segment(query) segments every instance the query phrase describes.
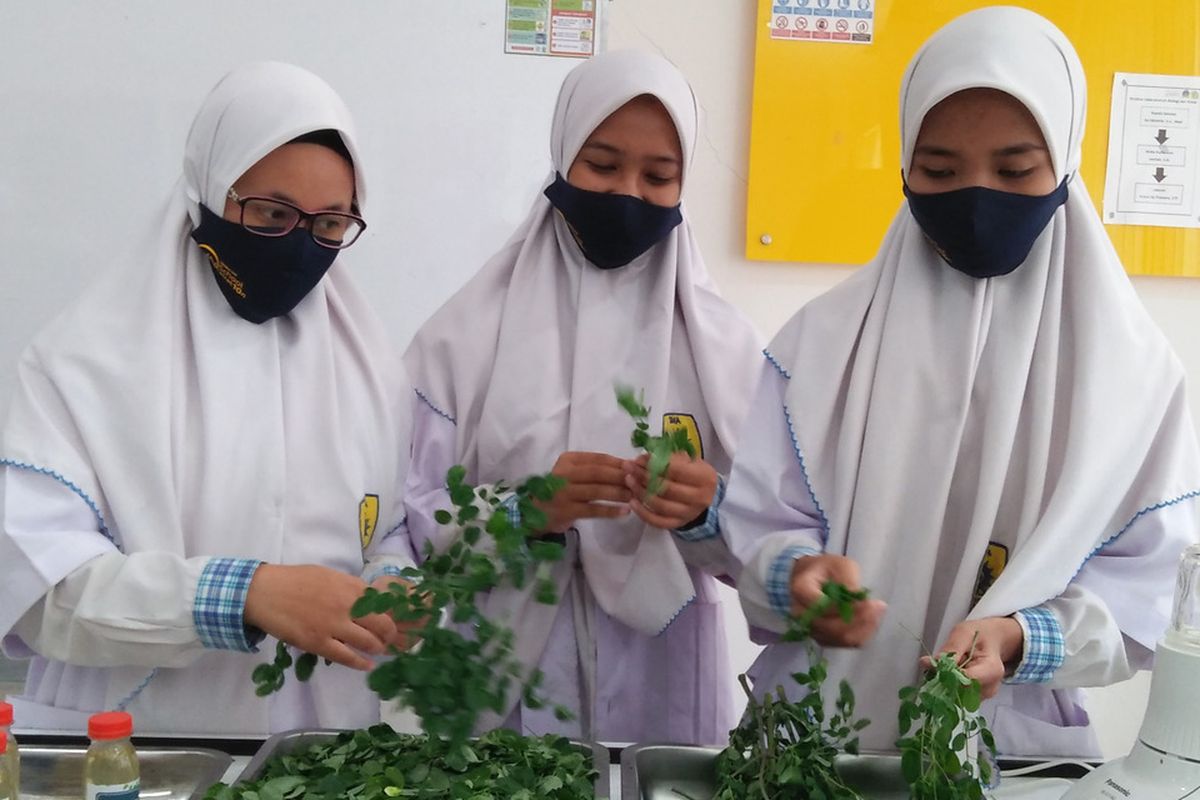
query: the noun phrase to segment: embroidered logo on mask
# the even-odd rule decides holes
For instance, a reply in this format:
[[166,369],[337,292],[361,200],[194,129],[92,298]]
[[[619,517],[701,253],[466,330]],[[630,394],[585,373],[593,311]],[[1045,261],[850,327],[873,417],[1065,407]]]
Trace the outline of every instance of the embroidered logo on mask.
[[379,511],[379,496],[374,494],[366,494],[360,502],[358,512],[360,539],[364,550],[368,549],[376,530]]
[[972,608],[976,605],[1004,570],[1007,564],[1009,552],[1007,547],[994,543],[989,543],[980,567],[973,595]]
[[662,434],[667,435],[679,430],[685,430],[688,441],[692,444],[698,459],[703,459],[703,446],[697,422],[694,415],[678,413],[663,414],[662,425]]
[[242,298],[246,297],[244,283],[231,268],[220,259],[214,249],[210,245],[200,244],[200,248],[207,256],[213,269],[217,274],[231,289],[237,295]]

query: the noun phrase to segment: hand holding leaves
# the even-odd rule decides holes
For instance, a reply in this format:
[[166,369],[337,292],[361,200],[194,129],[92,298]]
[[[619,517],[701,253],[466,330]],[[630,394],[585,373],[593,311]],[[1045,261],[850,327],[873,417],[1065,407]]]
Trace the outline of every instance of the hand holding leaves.
[[[959,665],[960,658],[956,653],[946,652],[933,659],[922,684],[900,689],[899,738],[896,743],[901,752],[901,765],[905,780],[910,784],[912,800],[983,800],[983,787],[993,776],[989,757],[995,754],[994,739],[979,712],[982,694],[979,682],[967,676]],[[976,735],[986,749],[973,759],[969,755],[969,744]],[[969,662],[973,655],[973,645],[961,656],[961,661]]]
[[660,490],[656,495],[649,492],[650,477],[648,467],[650,454],[644,454],[635,460],[625,462],[626,484],[631,491],[630,508],[647,524],[668,530],[682,528],[706,513],[712,503],[717,491],[718,476],[714,468],[705,461],[693,458],[683,452],[675,452],[670,457],[660,481]]
[[[557,594],[550,566],[563,555],[561,544],[531,538],[535,526],[542,529],[548,520],[539,506],[552,500],[565,481],[553,475],[531,477],[511,491],[512,501],[520,512],[520,521],[515,523],[501,500],[511,493],[505,485],[477,487],[467,484],[463,467],[454,467],[447,473],[447,491],[454,509],[435,512],[438,524],[458,526],[462,536],[444,552],[436,553],[428,542],[421,566],[404,570],[402,580],[388,580],[385,588],[367,587],[348,610],[345,623],[382,618],[394,635],[400,628],[411,632],[421,643],[409,651],[390,648],[391,658],[376,666],[367,683],[384,700],[399,698],[421,718],[423,729],[432,736],[460,743],[470,736],[482,711],[503,713],[511,691],[522,691],[526,704],[540,705],[540,673],[527,674],[513,654],[514,634],[504,623],[487,618],[476,605],[476,597],[503,585],[521,590],[531,585],[539,603],[555,604]],[[268,694],[282,686],[284,672],[293,662],[287,648],[281,645],[272,664],[259,665],[254,675],[260,694]],[[296,677],[306,680],[316,663],[315,657],[306,653],[295,660]],[[555,713],[562,718],[570,717],[570,711],[558,706]],[[486,535],[491,540],[486,552],[478,546]],[[453,626],[441,626],[446,616]]]
[[[565,483],[556,476],[533,476],[511,491],[522,519],[515,524],[501,498],[510,491],[503,485],[475,487],[465,482],[465,470],[456,466],[447,474],[447,488],[455,511],[438,511],[436,521],[461,527],[461,539],[439,554],[428,543],[422,565],[406,571],[405,577],[414,580],[415,590],[395,584],[385,593],[369,588],[352,610],[356,617],[385,612],[398,621],[419,622],[420,646],[408,652],[396,652],[370,674],[368,685],[384,700],[398,698],[418,715],[427,734],[461,742],[470,736],[482,711],[502,714],[511,691],[521,690],[526,704],[540,706],[540,673],[527,674],[514,654],[514,633],[503,622],[486,618],[475,601],[482,594],[504,585],[519,589],[532,585],[537,601],[552,605],[559,599],[551,575],[551,563],[562,558],[562,544],[531,539],[532,527],[545,525],[545,517],[536,504],[549,502]],[[491,538],[494,552],[484,552],[476,547],[486,535]],[[560,706],[554,710],[562,718],[570,717],[570,711]],[[453,626],[439,625],[446,614]]]
[[368,671],[374,664],[367,656],[382,654],[395,638],[395,625],[385,617],[350,618],[350,608],[367,585],[360,579],[325,566],[261,564],[254,574],[246,596],[244,619],[246,623],[296,647],[352,668]]
[[[989,617],[980,619],[963,621],[954,627],[940,649],[941,653],[969,654],[969,658],[959,659],[959,664],[966,676],[979,681],[984,700],[996,694],[1008,669],[1007,665],[1019,663],[1022,654],[1024,634],[1020,624],[1012,617]],[[929,670],[932,666],[932,658],[922,658],[922,667]]]
[[853,590],[831,580],[822,586],[820,599],[810,604],[807,611],[791,619],[785,640],[808,642],[809,669],[791,676],[800,684],[799,699],[791,702],[780,685],[774,693],[768,691],[760,704],[755,698],[744,675],[738,678],[748,698],[747,714],[742,724],[730,734],[730,744],[717,759],[719,786],[715,800],[737,800],[784,797],[822,797],[831,800],[861,800],[861,796],[843,781],[833,765],[839,753],[858,753],[858,733],[870,723],[867,719],[855,719],[855,695],[846,680],[840,682],[832,713],[827,712],[823,690],[828,674],[827,665],[809,639],[812,622],[825,611],[852,621],[857,605],[867,597],[867,590]]
[[[861,647],[869,641],[880,625],[887,605],[881,601],[868,599],[865,591],[860,589],[858,565],[850,558],[830,554],[819,554],[796,559],[793,563],[790,584],[792,600],[792,615],[804,623],[806,637],[810,632],[813,639],[821,645],[836,647]],[[835,587],[831,596],[830,585]]]
[[628,514],[631,494],[625,483],[625,461],[614,456],[598,453],[572,451],[561,454],[553,467],[551,474],[565,483],[549,499],[535,501],[535,513],[528,526],[535,534],[564,532],[581,519],[605,519],[618,518]]
[[631,435],[632,446],[645,450],[648,456],[644,465],[647,472],[646,497],[653,497],[661,492],[665,475],[673,453],[684,453],[691,458],[696,458],[697,454],[685,431],[680,429],[658,436],[650,435],[648,417],[651,410],[644,405],[644,392],[635,392],[631,387],[617,386],[615,390],[618,404],[635,422],[635,428]]
[[[399,620],[392,616],[395,629],[390,644],[400,650],[406,650],[415,645],[419,638],[419,632],[427,621],[425,618]],[[392,590],[410,592],[415,591],[415,585],[410,581],[390,574],[386,574],[372,581],[369,587],[380,592]]]

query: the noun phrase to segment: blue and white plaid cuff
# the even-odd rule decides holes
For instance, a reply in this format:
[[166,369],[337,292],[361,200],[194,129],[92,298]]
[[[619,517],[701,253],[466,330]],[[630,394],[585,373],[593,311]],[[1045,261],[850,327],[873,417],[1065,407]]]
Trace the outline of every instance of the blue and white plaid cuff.
[[514,527],[519,527],[522,520],[522,516],[519,507],[519,497],[515,492],[507,498],[499,505],[507,511],[509,523]]
[[399,578],[402,576],[402,569],[394,564],[384,564],[371,567],[364,573],[363,578],[364,582],[368,584],[372,584],[381,577],[388,576]]
[[718,476],[718,482],[713,500],[701,521],[673,531],[675,535],[685,542],[699,542],[719,537],[721,533],[719,522],[719,508],[725,496],[726,486],[724,479]]
[[1065,659],[1065,643],[1060,623],[1051,610],[1040,606],[1019,610],[1012,616],[1020,625],[1024,635],[1024,652],[1022,660],[1012,675],[1005,679],[1004,683],[1017,684],[1045,683],[1051,680]]
[[765,584],[766,592],[772,609],[783,616],[790,616],[792,607],[791,584],[792,565],[796,559],[808,556],[819,555],[821,551],[807,546],[793,545],[786,548],[772,561]]
[[211,558],[205,566],[198,581],[193,612],[194,624],[201,642],[205,648],[242,652],[257,652],[257,644],[264,638],[262,632],[247,626],[244,621],[245,602],[254,573],[263,562],[252,559],[230,558]]

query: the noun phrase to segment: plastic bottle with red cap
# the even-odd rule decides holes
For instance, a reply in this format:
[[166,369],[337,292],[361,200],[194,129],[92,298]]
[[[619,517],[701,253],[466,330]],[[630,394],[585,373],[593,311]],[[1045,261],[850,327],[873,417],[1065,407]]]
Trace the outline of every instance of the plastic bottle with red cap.
[[88,727],[88,734],[91,741],[86,758],[84,772],[84,800],[138,800],[140,786],[140,771],[136,752],[130,740],[133,730],[132,716],[124,712],[105,712],[90,716]]
[[[14,788],[14,797],[16,789],[19,785],[20,771],[20,759],[18,743],[11,730],[14,720],[14,714],[12,705],[6,702],[0,701],[0,733],[6,734],[7,742],[6,753],[0,756],[0,761],[4,762],[8,774]],[[0,792],[0,800],[4,800],[4,795]]]
[[7,755],[9,741],[7,733],[0,731],[0,800],[18,800],[16,778],[10,773]]

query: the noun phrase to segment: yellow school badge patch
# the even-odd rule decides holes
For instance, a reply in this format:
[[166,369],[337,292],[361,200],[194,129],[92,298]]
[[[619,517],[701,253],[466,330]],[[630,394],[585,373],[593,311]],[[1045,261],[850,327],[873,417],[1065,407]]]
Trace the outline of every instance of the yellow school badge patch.
[[663,414],[662,427],[662,434],[667,435],[679,430],[684,430],[688,440],[694,448],[697,459],[703,459],[703,446],[697,422],[693,415],[677,413]]
[[1007,547],[990,542],[980,567],[973,595],[972,607],[978,603],[982,597],[1004,570],[1007,564],[1009,552]]
[[361,543],[364,550],[368,548],[376,531],[379,511],[379,496],[372,494],[365,494],[359,505],[359,526]]

